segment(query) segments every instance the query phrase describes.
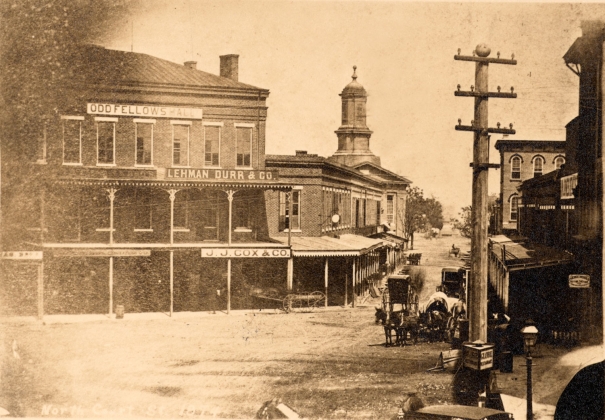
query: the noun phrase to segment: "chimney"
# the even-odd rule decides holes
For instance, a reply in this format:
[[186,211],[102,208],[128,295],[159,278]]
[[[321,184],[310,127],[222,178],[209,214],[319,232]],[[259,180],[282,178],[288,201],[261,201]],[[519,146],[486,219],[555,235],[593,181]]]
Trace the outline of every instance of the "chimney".
[[186,61],[185,63],[184,61],[184,66],[191,69],[196,69],[197,62],[195,61]]
[[307,151],[303,150],[296,150],[295,153],[296,156],[305,156],[307,155]]
[[238,80],[238,61],[239,55],[233,54],[220,56],[220,76],[223,77],[228,78],[237,82]]

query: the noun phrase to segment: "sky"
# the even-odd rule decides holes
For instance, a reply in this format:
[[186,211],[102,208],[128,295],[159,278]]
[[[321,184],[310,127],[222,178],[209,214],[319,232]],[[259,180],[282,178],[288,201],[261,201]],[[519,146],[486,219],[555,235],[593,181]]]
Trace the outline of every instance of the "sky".
[[[605,3],[492,3],[476,2],[454,3],[387,1],[245,1],[147,0],[136,5],[121,27],[99,38],[96,42],[108,48],[144,53],[179,63],[189,60],[197,61],[197,69],[219,74],[219,55],[239,54],[239,81],[270,90],[266,140],[266,154],[293,154],[298,149],[328,157],[337,150],[336,131],[340,125],[340,92],[351,81],[352,67],[357,66],[358,81],[368,92],[367,125],[373,132],[370,142],[372,152],[381,157],[383,167],[404,176],[443,204],[447,217],[456,216],[461,207],[471,204],[472,133],[454,131],[459,117],[467,125],[473,118],[473,99],[454,97],[457,84],[467,91],[474,82],[474,63],[453,60],[459,47],[463,55],[471,55],[477,44],[484,43],[503,58],[516,57],[517,66],[489,65],[489,87],[492,92],[500,85],[505,92],[513,86],[518,99],[489,99],[489,126],[512,124],[517,132],[511,139],[565,140],[565,126],[578,112],[578,77],[566,67],[562,57],[580,33],[581,20],[605,18]],[[498,193],[500,172],[490,169],[490,193]],[[493,145],[502,135],[492,135],[489,161],[499,163],[499,157]]]

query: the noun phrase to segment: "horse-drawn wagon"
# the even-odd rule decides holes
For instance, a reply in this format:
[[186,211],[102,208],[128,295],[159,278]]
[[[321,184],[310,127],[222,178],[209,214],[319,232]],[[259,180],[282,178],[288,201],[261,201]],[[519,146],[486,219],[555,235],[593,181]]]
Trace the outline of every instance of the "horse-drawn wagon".
[[266,289],[255,288],[250,291],[250,296],[258,299],[262,299],[281,303],[280,308],[287,313],[292,312],[300,312],[311,311],[325,305],[326,295],[322,292],[316,291],[310,292],[284,293],[272,288]]

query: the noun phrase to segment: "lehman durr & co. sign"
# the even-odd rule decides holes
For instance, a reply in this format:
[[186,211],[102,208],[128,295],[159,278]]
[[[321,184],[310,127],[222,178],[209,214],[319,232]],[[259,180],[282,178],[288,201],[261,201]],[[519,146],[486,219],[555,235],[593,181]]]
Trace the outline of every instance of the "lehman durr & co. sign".
[[205,180],[203,179],[216,180],[243,181],[274,181],[278,180],[278,171],[247,170],[234,170],[212,169],[200,169],[178,168],[168,168],[165,175],[166,179],[194,179]]

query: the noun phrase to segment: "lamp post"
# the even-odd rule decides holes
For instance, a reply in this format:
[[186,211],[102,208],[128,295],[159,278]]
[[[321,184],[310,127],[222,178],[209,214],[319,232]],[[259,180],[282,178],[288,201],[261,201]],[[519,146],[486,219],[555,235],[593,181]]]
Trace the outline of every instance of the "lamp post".
[[526,420],[533,420],[532,393],[532,364],[531,349],[536,343],[538,334],[538,330],[535,326],[533,320],[527,320],[525,327],[521,331],[524,341],[526,351],[527,379],[527,407]]

